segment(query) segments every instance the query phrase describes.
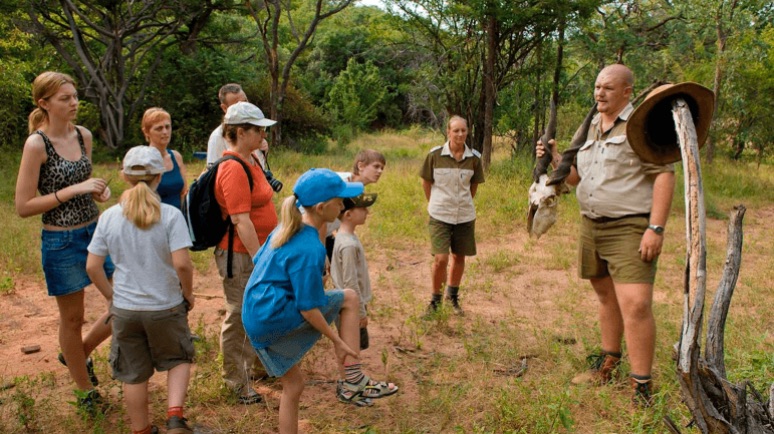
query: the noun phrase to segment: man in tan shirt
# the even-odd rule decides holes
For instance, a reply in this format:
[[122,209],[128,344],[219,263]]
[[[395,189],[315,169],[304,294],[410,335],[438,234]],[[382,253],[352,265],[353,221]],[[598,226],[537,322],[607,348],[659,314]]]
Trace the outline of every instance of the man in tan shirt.
[[[604,384],[611,381],[620,363],[622,337],[626,342],[631,368],[630,381],[634,390],[633,401],[649,406],[652,396],[651,376],[655,347],[655,321],[652,310],[653,290],[657,259],[661,252],[664,233],[674,189],[674,169],[672,165],[656,165],[643,162],[630,146],[626,136],[626,123],[633,110],[630,100],[633,88],[633,74],[626,66],[616,64],[605,67],[597,76],[594,94],[599,114],[593,119],[586,141],[578,152],[574,166],[566,182],[577,187],[576,193],[582,216],[579,245],[579,273],[581,278],[589,279],[599,301],[598,313],[601,331],[601,354],[589,356],[590,370],[572,379],[573,384],[591,383]],[[552,140],[554,160],[552,166],[556,167],[559,157]],[[543,155],[543,145],[538,143],[538,157]]]

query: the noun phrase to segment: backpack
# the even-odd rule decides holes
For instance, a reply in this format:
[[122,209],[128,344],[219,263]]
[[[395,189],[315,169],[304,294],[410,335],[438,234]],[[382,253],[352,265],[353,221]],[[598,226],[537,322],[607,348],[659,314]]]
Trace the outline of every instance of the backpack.
[[220,206],[215,197],[215,187],[218,168],[223,161],[230,160],[235,160],[243,166],[249,182],[251,192],[253,188],[253,181],[250,169],[241,159],[231,155],[226,155],[219,160],[196,180],[191,185],[182,204],[181,209],[186,221],[193,246],[189,250],[196,251],[202,251],[215,246],[221,241],[224,235],[228,232],[228,247],[227,274],[229,278],[233,277],[232,272],[234,227],[229,216],[223,219]]

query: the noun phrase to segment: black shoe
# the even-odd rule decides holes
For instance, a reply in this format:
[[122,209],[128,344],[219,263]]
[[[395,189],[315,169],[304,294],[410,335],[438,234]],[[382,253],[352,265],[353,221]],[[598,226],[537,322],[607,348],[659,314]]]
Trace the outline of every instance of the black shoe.
[[360,349],[363,350],[369,348],[369,336],[368,331],[366,327],[362,327],[361,329],[360,327]]
[[172,416],[167,419],[166,423],[167,433],[170,434],[192,434],[193,430],[188,426],[186,418],[182,418],[178,416]]
[[75,392],[78,394],[82,393],[82,395],[77,397],[76,405],[78,409],[78,411],[87,416],[93,418],[100,414],[104,413],[104,403],[101,396],[95,388],[87,392]]
[[464,316],[464,310],[461,308],[458,297],[447,297],[446,299],[451,302],[452,307],[454,314],[460,316]]
[[245,405],[250,405],[259,403],[263,400],[262,396],[253,390],[252,390],[246,395],[242,395],[238,397],[238,403]]
[[422,319],[429,320],[433,318],[434,318],[440,307],[441,303],[440,301],[432,300],[427,307],[423,316],[422,315]]
[[[89,356],[86,360],[87,373],[89,377],[91,384],[95,387],[99,385],[99,381],[94,371],[93,359]],[[61,352],[58,355],[58,360],[62,365],[67,366],[66,360]]]

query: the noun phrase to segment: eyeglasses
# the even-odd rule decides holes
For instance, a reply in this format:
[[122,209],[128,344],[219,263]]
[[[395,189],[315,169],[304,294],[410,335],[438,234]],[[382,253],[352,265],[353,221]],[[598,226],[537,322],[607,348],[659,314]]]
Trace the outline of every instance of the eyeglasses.
[[257,127],[259,131],[260,131],[264,132],[268,134],[270,129],[270,127]]

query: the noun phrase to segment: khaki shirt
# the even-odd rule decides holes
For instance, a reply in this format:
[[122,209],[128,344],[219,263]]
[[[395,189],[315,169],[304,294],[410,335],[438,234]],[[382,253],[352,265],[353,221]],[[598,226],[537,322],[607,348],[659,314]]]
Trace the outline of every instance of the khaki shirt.
[[461,161],[457,161],[452,155],[449,146],[449,142],[430,150],[420,171],[420,177],[432,183],[430,198],[427,209],[430,216],[435,219],[450,224],[458,224],[473,221],[476,217],[476,212],[470,188],[472,184],[479,184],[484,182],[484,174],[479,152],[470,149],[466,144]]
[[654,180],[656,175],[663,172],[674,172],[674,164],[658,165],[643,162],[630,146],[626,136],[626,123],[633,110],[632,104],[628,104],[616,119],[613,127],[607,131],[601,131],[601,115],[597,114],[593,119],[585,142],[578,152],[576,159],[576,167],[581,180],[576,189],[576,194],[580,207],[581,214],[592,219],[603,217],[615,218],[629,215],[650,213],[652,205]]
[[331,276],[334,286],[340,289],[350,288],[358,293],[360,301],[360,319],[365,318],[367,314],[367,305],[372,299],[372,291],[366,258],[364,249],[358,237],[354,234],[339,232],[336,236],[330,264]]

